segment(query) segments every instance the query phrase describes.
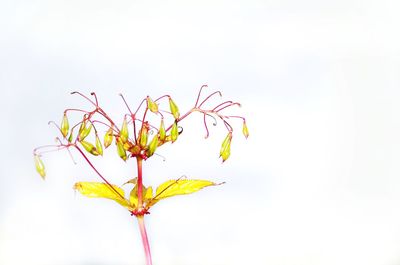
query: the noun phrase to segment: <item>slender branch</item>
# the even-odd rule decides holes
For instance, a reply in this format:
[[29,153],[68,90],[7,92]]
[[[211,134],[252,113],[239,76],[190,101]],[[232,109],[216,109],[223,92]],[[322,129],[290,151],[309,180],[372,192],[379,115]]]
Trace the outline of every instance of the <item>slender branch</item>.
[[94,166],[88,158],[83,152],[77,145],[74,145],[75,147],[81,154],[90,166],[98,175],[107,185],[108,187],[120,197],[124,200],[125,200],[125,197],[122,195],[106,180]]

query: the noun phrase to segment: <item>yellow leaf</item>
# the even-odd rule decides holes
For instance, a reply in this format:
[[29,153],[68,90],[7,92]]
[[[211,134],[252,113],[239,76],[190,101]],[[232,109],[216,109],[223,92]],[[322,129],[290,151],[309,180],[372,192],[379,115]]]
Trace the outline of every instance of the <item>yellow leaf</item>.
[[156,195],[152,199],[149,204],[149,206],[153,205],[160,200],[170,197],[180,195],[190,194],[198,191],[205,187],[219,185],[213,182],[205,180],[185,179],[180,179],[176,180],[170,180],[165,182],[159,186],[156,190]]
[[111,185],[112,189],[107,183],[93,182],[78,182],[74,184],[74,189],[79,191],[83,195],[92,198],[103,198],[110,199],[115,201],[126,208],[131,209],[129,202],[124,198],[124,191],[116,185]]
[[[134,188],[131,190],[130,195],[130,201],[131,205],[135,206],[138,205],[137,188],[136,182],[136,178],[131,182],[126,182],[129,183],[135,184]],[[143,199],[144,204],[146,204],[151,200],[153,196],[152,188],[150,185],[147,189],[144,185],[142,189],[142,194],[144,194]]]

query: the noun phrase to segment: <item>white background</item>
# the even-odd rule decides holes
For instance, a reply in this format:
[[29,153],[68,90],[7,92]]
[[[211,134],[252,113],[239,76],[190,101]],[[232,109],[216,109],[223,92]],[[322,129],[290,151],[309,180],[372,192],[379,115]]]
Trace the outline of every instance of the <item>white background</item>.
[[[369,264],[400,265],[400,65],[399,4],[395,1],[278,1],[135,1],[19,1],[1,0],[0,5],[0,146],[0,264],[9,265],[25,264],[60,265],[144,264],[144,256],[135,219],[115,203],[98,199],[89,199],[74,193],[71,186],[78,180],[98,180],[86,164],[75,154],[78,164],[74,165],[66,152],[53,153],[44,157],[48,176],[45,182],[35,173],[31,151],[35,146],[53,143],[57,131],[46,123],[51,120],[61,121],[63,108],[87,106],[83,100],[68,93],[77,90],[85,93],[96,91],[104,108],[117,115],[126,111],[117,93],[123,92],[129,103],[136,106],[145,95],[155,97],[167,93],[172,95],[182,110],[191,108],[200,85],[207,83],[211,90],[222,90],[224,98],[242,102],[243,107],[232,111],[247,116],[251,136],[246,142],[240,135],[240,123],[236,124],[237,133],[232,142],[232,157],[223,165],[217,157],[224,134],[223,127],[212,128],[210,139],[205,140],[201,117],[195,115],[184,124],[184,133],[176,143],[159,151],[167,160],[155,158],[144,164],[145,183],[153,185],[182,175],[228,182],[222,186],[210,188],[193,195],[165,200],[154,207],[146,220],[155,264],[194,265],[198,264],[339,265]],[[135,175],[134,160],[124,163],[111,150],[104,158],[94,160],[99,169],[117,185]]]

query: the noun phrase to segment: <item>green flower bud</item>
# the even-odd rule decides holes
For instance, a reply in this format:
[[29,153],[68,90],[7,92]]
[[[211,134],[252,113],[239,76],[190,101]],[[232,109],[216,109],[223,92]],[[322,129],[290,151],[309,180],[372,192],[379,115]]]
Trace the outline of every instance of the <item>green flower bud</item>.
[[123,143],[127,142],[129,135],[127,123],[127,121],[125,117],[121,128],[120,135],[120,139]]
[[66,114],[65,112],[61,123],[61,132],[64,138],[67,136],[69,129],[69,122]]
[[36,169],[37,172],[39,173],[43,180],[44,180],[46,175],[45,171],[45,167],[42,161],[39,156],[40,155],[35,154],[34,157],[34,161]]
[[180,116],[179,110],[177,105],[175,103],[171,98],[169,98],[169,102],[170,110],[175,119],[178,119]]
[[104,136],[104,147],[107,148],[110,146],[113,140],[113,130],[111,126]]
[[243,123],[243,127],[242,130],[243,134],[247,140],[247,137],[248,139],[249,133],[248,128],[245,121]]
[[72,129],[68,138],[68,142],[70,142],[71,143],[73,139],[73,132]]
[[149,110],[154,113],[158,113],[158,107],[157,103],[155,103],[148,95],[147,98],[147,105]]
[[155,134],[149,145],[148,151],[147,152],[147,156],[149,157],[153,155],[155,151],[158,146],[158,134]]
[[99,154],[99,153],[95,146],[92,144],[86,141],[82,140],[81,142],[80,140],[81,145],[83,146],[86,151],[95,156],[98,156]]
[[230,131],[222,143],[220,153],[220,157],[222,157],[223,161],[223,162],[229,158],[230,154],[230,147],[232,138],[232,134]]
[[162,119],[161,122],[159,131],[159,135],[160,141],[164,141],[166,136],[166,133],[164,125],[164,121]]
[[103,154],[103,149],[102,144],[99,137],[98,136],[97,134],[96,137],[96,149],[98,153],[98,154],[102,156]]
[[178,137],[178,135],[179,135],[177,122],[174,122],[173,126],[172,124],[171,133],[171,137],[172,143],[176,141]]
[[117,138],[116,141],[118,155],[125,161],[127,160],[127,156],[126,151],[124,148],[124,145],[120,139],[121,138]]
[[89,134],[90,133],[92,128],[92,124],[90,123],[89,127],[86,128],[86,122],[82,122],[80,129],[80,132],[78,138],[79,141],[83,141]]
[[143,124],[141,130],[140,129],[139,143],[142,148],[143,148],[147,145],[148,137],[148,126],[145,122],[145,124]]

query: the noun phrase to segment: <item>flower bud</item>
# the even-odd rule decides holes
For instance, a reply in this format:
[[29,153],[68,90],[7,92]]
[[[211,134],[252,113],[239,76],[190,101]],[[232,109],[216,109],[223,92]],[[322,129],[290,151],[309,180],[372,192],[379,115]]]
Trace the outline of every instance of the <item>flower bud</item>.
[[96,133],[96,149],[98,153],[98,154],[102,156],[103,154],[103,149],[102,144],[100,140],[100,139]]
[[36,169],[37,172],[39,173],[43,180],[44,180],[46,175],[45,170],[45,168],[43,163],[39,156],[40,155],[35,154],[34,157],[34,161]]
[[161,122],[159,131],[159,135],[160,141],[164,141],[166,136],[166,133],[164,125],[164,121],[162,119]]
[[140,129],[139,141],[139,145],[143,148],[147,145],[148,137],[148,133],[149,127],[148,129],[148,124],[146,121],[142,126],[141,131]]
[[175,119],[178,119],[180,115],[178,107],[172,99],[173,98],[169,98],[169,102],[170,110]]
[[243,123],[243,127],[242,130],[243,134],[247,140],[247,137],[248,139],[249,133],[248,128],[245,121]]
[[230,147],[232,138],[232,134],[230,131],[222,143],[220,153],[220,157],[222,157],[223,161],[223,162],[229,158],[230,154]]
[[155,134],[149,145],[148,151],[147,152],[147,156],[149,157],[153,155],[155,151],[158,146],[158,134]]
[[104,147],[107,148],[110,146],[113,140],[113,129],[111,126],[104,136]]
[[61,132],[64,138],[67,136],[69,129],[69,123],[66,113],[64,113],[63,118],[61,124]]
[[71,143],[73,139],[73,132],[72,129],[68,138],[68,142],[70,142]]
[[120,139],[123,143],[127,142],[129,134],[128,130],[127,121],[125,117],[121,128],[120,135]]
[[83,146],[86,151],[95,156],[98,156],[99,154],[99,153],[95,146],[92,144],[86,141],[82,140],[81,142],[80,140],[81,145]]
[[89,127],[86,128],[86,121],[83,121],[81,125],[79,134],[78,139],[79,141],[83,141],[89,134],[92,128],[92,124],[90,123]]
[[155,103],[148,95],[147,98],[147,106],[150,111],[154,113],[158,113],[158,107],[157,103]]
[[119,139],[121,138],[117,138],[116,141],[117,148],[117,152],[120,157],[121,158],[125,161],[127,160],[127,156],[126,151],[124,148],[124,146],[121,140]]
[[173,126],[172,124],[171,133],[171,137],[172,143],[176,141],[178,137],[178,135],[179,135],[177,122],[174,122]]

